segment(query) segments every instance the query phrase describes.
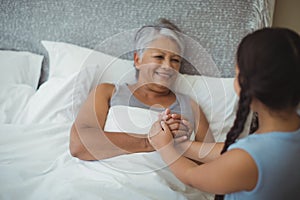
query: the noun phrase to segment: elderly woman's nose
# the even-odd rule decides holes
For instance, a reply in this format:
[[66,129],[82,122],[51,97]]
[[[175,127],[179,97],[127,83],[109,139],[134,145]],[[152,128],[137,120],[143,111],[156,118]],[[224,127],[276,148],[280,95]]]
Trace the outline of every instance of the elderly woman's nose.
[[169,59],[165,59],[162,64],[161,67],[166,68],[167,69],[172,68],[171,65],[171,63]]

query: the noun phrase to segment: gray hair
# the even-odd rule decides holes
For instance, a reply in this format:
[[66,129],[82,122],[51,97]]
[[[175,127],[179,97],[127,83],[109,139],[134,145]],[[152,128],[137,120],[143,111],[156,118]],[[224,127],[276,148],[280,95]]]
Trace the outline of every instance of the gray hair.
[[183,39],[182,38],[180,34],[181,33],[180,29],[166,19],[160,19],[158,24],[156,25],[148,26],[144,26],[140,29],[137,32],[135,36],[135,49],[141,60],[143,55],[144,50],[148,47],[150,43],[159,38],[164,37],[170,38],[172,40],[178,45],[180,51],[180,55],[183,55],[184,49]]

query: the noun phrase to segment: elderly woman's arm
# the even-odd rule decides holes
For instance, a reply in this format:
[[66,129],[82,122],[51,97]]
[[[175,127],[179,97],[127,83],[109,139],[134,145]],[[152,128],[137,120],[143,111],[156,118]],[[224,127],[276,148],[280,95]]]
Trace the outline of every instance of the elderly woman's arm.
[[191,103],[195,118],[195,127],[195,141],[206,142],[215,142],[215,140],[212,133],[209,128],[209,124],[207,119],[202,109],[195,101],[191,99]]
[[71,129],[70,138],[70,151],[73,156],[83,160],[99,160],[112,157],[119,155],[137,152],[148,152],[154,150],[147,140],[147,132],[144,136],[133,134],[118,132],[104,132],[103,130],[108,112],[109,108],[109,102],[114,91],[114,85],[110,84],[102,84],[98,86],[90,93],[88,98],[82,106],[74,123]]

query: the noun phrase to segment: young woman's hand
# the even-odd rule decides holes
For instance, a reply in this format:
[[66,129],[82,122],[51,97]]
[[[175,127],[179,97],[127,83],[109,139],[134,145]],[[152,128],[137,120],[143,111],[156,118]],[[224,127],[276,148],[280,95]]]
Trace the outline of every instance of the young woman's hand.
[[172,145],[173,147],[174,143],[173,136],[168,126],[164,121],[158,120],[152,126],[150,130],[148,135],[148,139],[150,143],[156,150],[160,150],[162,148],[167,146],[168,145]]

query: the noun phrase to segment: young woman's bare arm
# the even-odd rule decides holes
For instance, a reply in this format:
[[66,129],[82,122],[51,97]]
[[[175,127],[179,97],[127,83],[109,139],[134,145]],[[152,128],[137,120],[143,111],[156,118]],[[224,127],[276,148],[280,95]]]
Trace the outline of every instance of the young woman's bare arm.
[[149,139],[152,145],[158,150],[166,164],[167,164],[173,173],[184,183],[204,191],[217,194],[225,194],[244,190],[249,191],[255,188],[258,178],[258,169],[252,157],[246,152],[239,149],[235,149],[227,152],[211,162],[202,165],[198,165],[190,160],[180,155],[173,145],[173,138],[166,124],[162,124],[162,131],[159,122],[154,124],[149,134]]
[[195,136],[195,141],[191,141],[187,140],[180,142],[176,142],[176,148],[180,153],[189,158],[195,161],[198,161],[202,163],[206,163],[211,161],[219,157],[224,144],[222,143],[216,143],[212,134],[209,128],[208,121],[204,113],[199,105],[193,100],[191,100],[192,108],[195,120],[195,124],[191,126],[190,122],[186,121],[185,117],[178,114],[172,114],[168,109],[162,114],[162,118],[168,125],[169,128],[172,128],[172,120],[176,121],[180,120],[185,122],[184,123],[189,130],[194,128]]
[[193,141],[184,141],[186,142],[182,142],[175,145],[176,150],[180,153],[189,158],[193,160],[198,161],[202,163],[207,163],[212,161],[219,157],[220,155],[221,150],[223,149],[224,143],[220,143],[210,142],[212,143]]
[[209,128],[209,124],[207,119],[204,113],[201,108],[195,101],[191,100],[191,103],[195,118],[194,133],[195,131],[195,141],[187,141],[179,143],[176,145],[176,149],[182,154],[187,157],[193,160],[203,163],[211,162],[213,160],[219,157],[224,144],[222,143],[216,143],[212,134]]

